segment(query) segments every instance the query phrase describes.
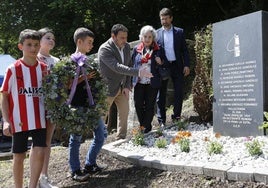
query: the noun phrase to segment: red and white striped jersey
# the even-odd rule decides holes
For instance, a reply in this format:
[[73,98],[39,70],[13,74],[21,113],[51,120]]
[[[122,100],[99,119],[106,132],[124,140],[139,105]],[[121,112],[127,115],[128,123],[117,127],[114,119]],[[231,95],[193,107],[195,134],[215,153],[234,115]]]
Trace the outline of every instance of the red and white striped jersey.
[[24,63],[20,58],[13,64],[8,67],[3,83],[1,90],[1,92],[7,92],[9,95],[9,116],[14,132],[19,132],[37,129],[45,128],[46,126],[45,114],[44,101],[42,87],[42,82],[43,76],[47,74],[47,67],[44,63],[40,62],[36,62],[35,66],[29,66]]

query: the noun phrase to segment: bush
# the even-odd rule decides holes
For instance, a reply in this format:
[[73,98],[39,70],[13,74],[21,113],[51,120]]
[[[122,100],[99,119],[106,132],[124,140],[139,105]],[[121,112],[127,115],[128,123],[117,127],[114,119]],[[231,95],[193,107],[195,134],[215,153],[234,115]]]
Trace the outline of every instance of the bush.
[[201,120],[205,122],[208,122],[212,120],[212,96],[213,92],[212,87],[212,25],[208,25],[206,29],[202,31],[197,32],[195,35],[195,39],[196,43],[195,46],[196,62],[195,73],[196,75],[194,81],[192,90],[193,98],[193,104],[196,111],[199,115]]
[[178,141],[178,143],[182,152],[184,152],[188,153],[190,150],[190,140],[187,138],[182,138],[182,139]]
[[155,141],[155,145],[159,148],[165,148],[167,145],[167,140],[164,138],[160,138]]
[[266,130],[267,132],[268,126],[268,112],[264,111],[264,120],[261,126],[259,126],[259,129],[263,129],[264,131],[264,135],[267,135]]
[[224,146],[220,143],[216,141],[211,141],[208,146],[207,150],[208,150],[209,155],[214,154],[218,154],[222,153],[223,147]]
[[188,124],[186,124],[188,123],[182,120],[177,120],[173,123],[178,127],[178,130],[185,130],[186,129]]
[[258,156],[262,154],[263,152],[261,148],[261,145],[259,141],[258,140],[254,140],[250,142],[248,142],[245,144],[248,151],[251,156],[256,156],[254,155]]
[[133,136],[133,141],[134,145],[145,145],[144,135],[143,130],[145,128],[141,127],[138,127],[140,128],[135,128],[132,130]]
[[156,137],[158,137],[163,136],[163,132],[162,128],[158,128],[155,133]]

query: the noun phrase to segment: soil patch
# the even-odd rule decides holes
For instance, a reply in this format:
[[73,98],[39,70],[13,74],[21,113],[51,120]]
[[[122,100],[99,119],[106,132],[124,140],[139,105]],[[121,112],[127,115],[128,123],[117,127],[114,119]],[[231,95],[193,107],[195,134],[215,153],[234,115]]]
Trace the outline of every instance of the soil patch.
[[[240,187],[261,188],[268,187],[262,183],[250,182],[245,182],[223,181],[217,178],[206,177],[201,175],[195,175],[159,170],[136,166],[117,159],[107,154],[101,153],[98,157],[97,163],[102,164],[108,164],[107,168],[102,172],[91,176],[89,180],[85,182],[76,182],[71,179],[69,171],[68,160],[68,148],[66,147],[57,146],[52,149],[49,172],[50,178],[58,187],[73,188],[93,188],[91,187],[100,188],[143,188],[150,187],[165,188],[174,187],[181,188],[220,187],[218,188],[226,187],[235,188]],[[5,188],[12,187],[13,183],[12,172],[12,160],[7,160],[5,161],[0,161],[0,187]],[[91,140],[86,140],[81,147],[80,155],[82,164],[84,164],[84,159]],[[27,157],[25,161],[25,187],[27,184],[29,173],[29,161]],[[106,144],[115,140],[115,133],[108,136]]]

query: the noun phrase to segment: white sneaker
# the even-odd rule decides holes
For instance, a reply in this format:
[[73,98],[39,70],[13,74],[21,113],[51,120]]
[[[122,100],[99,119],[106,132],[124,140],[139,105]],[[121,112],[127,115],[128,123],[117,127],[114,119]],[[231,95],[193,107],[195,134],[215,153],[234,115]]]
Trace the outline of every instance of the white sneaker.
[[43,175],[41,175],[39,179],[39,188],[59,188],[57,186],[53,186],[50,182],[47,176]]

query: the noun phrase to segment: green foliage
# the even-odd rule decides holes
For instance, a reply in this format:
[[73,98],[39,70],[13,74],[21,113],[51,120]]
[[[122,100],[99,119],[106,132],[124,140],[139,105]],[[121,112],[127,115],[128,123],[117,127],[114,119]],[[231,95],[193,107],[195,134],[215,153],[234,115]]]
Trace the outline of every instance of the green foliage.
[[162,128],[158,128],[155,133],[156,134],[156,138],[157,137],[163,136],[163,132]]
[[262,154],[263,152],[261,147],[261,143],[257,140],[255,140],[245,143],[245,145],[248,151],[251,156],[258,156]]
[[206,70],[206,74],[208,75],[211,80],[212,78],[212,25],[210,24],[204,29],[198,32],[196,32],[195,37],[196,45],[195,43],[196,58],[201,62],[204,67],[204,70]]
[[188,153],[190,150],[190,140],[187,138],[183,138],[179,140],[178,143],[182,152],[184,152]]
[[79,134],[83,136],[87,136],[98,124],[99,118],[104,115],[103,113],[107,107],[106,101],[106,88],[105,84],[102,79],[98,73],[98,66],[93,58],[89,57],[87,63],[91,66],[86,68],[86,74],[94,70],[97,73],[95,77],[88,80],[90,87],[93,99],[95,104],[93,105],[85,104],[85,106],[78,107],[74,107],[70,105],[66,104],[67,100],[69,96],[69,86],[75,75],[77,66],[69,57],[65,57],[59,62],[51,69],[51,73],[46,76],[43,82],[44,99],[45,105],[47,112],[47,118],[49,119],[63,130],[64,130],[68,133],[74,133]]
[[262,129],[267,129],[268,127],[268,112],[264,112],[264,120],[262,124],[259,128]]
[[214,154],[218,154],[222,153],[223,147],[224,146],[220,143],[216,141],[213,141],[209,142],[207,150],[209,154],[209,155]]
[[144,135],[143,131],[140,130],[134,135],[133,139],[133,143],[136,145],[145,145]]
[[196,66],[195,52],[194,45],[195,47],[195,42],[194,40],[186,39],[187,48],[189,53],[190,61],[190,74],[184,80],[185,84],[184,85],[184,90],[185,92],[183,98],[184,96],[184,100],[187,100],[191,94],[192,92],[193,83],[195,76],[195,64]]
[[167,145],[167,140],[164,138],[158,138],[157,140],[156,138],[155,145],[159,148],[165,148]]
[[205,29],[198,32],[195,35],[196,45],[195,43],[196,64],[195,71],[196,75],[194,81],[192,90],[193,96],[193,104],[196,111],[199,115],[201,120],[205,122],[208,122],[212,120],[212,96],[213,92],[212,85],[212,26],[210,23]]
[[156,28],[160,27],[159,12],[163,7],[168,7],[172,9],[173,13],[173,25],[184,28],[187,39],[193,39],[192,33],[205,25],[258,10],[268,10],[267,4],[264,0],[258,1],[219,1],[203,0],[202,2],[193,0],[183,1],[170,1],[156,0],[150,1],[138,0],[134,1],[128,0],[67,0],[37,0],[33,1],[9,0],[1,0],[0,13],[0,52],[8,53],[17,58],[21,56],[20,52],[17,48],[17,44],[18,36],[20,31],[27,28],[38,29],[45,27],[50,27],[55,31],[56,41],[56,46],[52,54],[58,56],[64,56],[76,49],[73,40],[73,33],[75,29],[82,26],[91,29],[96,35],[93,53],[97,51],[99,46],[110,37],[110,31],[113,24],[117,23],[121,23],[127,26],[129,30],[129,34],[128,41],[134,41],[138,39],[139,32],[142,26],[149,24]]
[[42,14],[43,12],[49,10],[47,6],[50,2],[50,0],[28,1],[21,1],[17,0],[11,1],[5,0],[1,0],[0,13],[0,47],[4,53],[11,54],[13,57],[18,58],[22,55],[18,49],[17,45],[20,31],[21,31],[27,28],[31,29],[35,29],[37,30],[45,26],[41,25],[44,24],[43,20],[48,18]]
[[185,130],[186,129],[188,124],[187,123],[186,121],[180,120],[175,120],[174,124],[178,127],[178,130]]

